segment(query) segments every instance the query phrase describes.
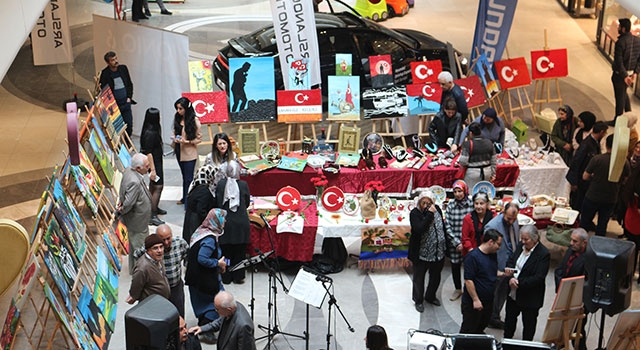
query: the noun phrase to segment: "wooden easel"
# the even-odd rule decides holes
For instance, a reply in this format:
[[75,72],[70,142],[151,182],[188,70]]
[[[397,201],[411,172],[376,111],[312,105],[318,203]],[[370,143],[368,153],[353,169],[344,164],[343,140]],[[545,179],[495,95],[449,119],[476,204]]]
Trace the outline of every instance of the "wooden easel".
[[[317,140],[317,136],[315,127],[316,123],[287,123],[287,137],[285,141],[286,147],[287,152],[292,151],[290,145],[297,144],[302,148],[302,144],[304,140],[304,130],[305,126],[311,128],[312,140]],[[297,126],[297,136],[295,132]]]
[[[546,79],[536,79],[534,87],[534,97],[533,108],[539,113],[541,110],[543,104],[547,104],[557,102],[560,107],[562,104],[562,100],[559,82],[557,78],[548,78]],[[544,50],[549,50],[548,42],[547,37],[547,31],[545,28],[544,33]],[[555,96],[552,97],[551,92],[551,83],[555,84]],[[535,117],[534,122],[535,124]]]
[[[511,125],[511,119],[507,120],[506,114],[501,99],[499,98],[500,94],[496,94],[487,101],[488,105],[496,110],[497,115],[503,119],[509,128]],[[479,114],[482,115],[482,113]]]
[[[206,124],[208,132],[209,140],[210,141],[200,143],[198,146],[203,145],[212,145],[213,143],[214,137],[213,128],[213,124]],[[217,133],[223,133],[222,125],[219,123],[217,123]]]
[[[580,331],[582,328],[582,323],[585,316],[583,306],[571,306],[568,301],[566,307],[563,309],[551,310],[547,322],[561,322],[561,328],[560,337],[556,339],[542,339],[543,342],[551,342],[559,348],[571,349],[571,340],[575,340],[575,348],[578,348],[582,337]],[[576,283],[572,283],[570,287],[569,297],[566,299],[570,301],[573,299],[573,295],[575,291]],[[574,329],[579,330],[574,333]]]
[[[504,106],[504,100],[506,100],[508,106],[509,112],[507,122],[511,127],[513,122],[514,118],[513,112],[518,111],[523,111],[527,108],[531,113],[531,117],[533,122],[534,128],[536,123],[534,116],[535,112],[534,111],[533,106],[526,90],[524,87],[517,87],[513,88],[502,90],[501,97],[501,102]],[[514,91],[516,96],[512,95],[511,91]],[[515,101],[517,104],[512,103]]]
[[[621,334],[620,338],[627,339],[629,344],[640,344],[640,324],[639,324],[634,327],[630,327],[626,329],[622,335]],[[622,345],[624,342],[619,340],[611,350],[622,350]]]
[[[326,133],[326,138],[325,143],[328,144],[336,144],[340,141],[339,140],[338,138],[332,139],[331,137],[334,123],[337,127],[338,132],[343,125],[350,127],[357,127],[357,121],[355,120],[342,120],[338,119],[332,120],[327,119],[328,125],[328,127]],[[337,147],[334,147],[334,150],[337,150]]]
[[[383,137],[398,137],[402,140],[403,146],[406,150],[407,146],[405,136],[402,126],[400,122],[400,117],[394,117],[392,118],[381,118],[372,120],[372,133],[376,133]],[[395,121],[399,131],[392,131],[390,126],[392,121]],[[380,127],[380,131],[377,130],[378,126]]]
[[428,128],[432,121],[435,115],[436,114],[420,114],[422,115],[418,115],[418,136],[421,137],[426,137],[430,135]]

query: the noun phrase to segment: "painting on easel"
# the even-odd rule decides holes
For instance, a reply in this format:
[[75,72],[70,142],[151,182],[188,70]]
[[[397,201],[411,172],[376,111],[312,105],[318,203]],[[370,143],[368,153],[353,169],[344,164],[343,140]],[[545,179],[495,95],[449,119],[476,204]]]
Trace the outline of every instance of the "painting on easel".
[[276,119],[275,77],[273,76],[274,64],[273,57],[257,57],[255,58],[233,58],[229,59],[230,107],[230,118],[232,122],[243,122],[270,121]]
[[438,76],[442,71],[442,64],[441,60],[432,60],[430,61],[423,61],[411,62],[412,82],[413,84],[438,83]]
[[371,83],[372,87],[385,87],[392,86],[394,83],[393,71],[391,61],[391,55],[378,55],[376,56],[370,56],[369,59],[370,69]]
[[328,99],[329,103],[327,120],[360,120],[360,76],[328,76]]
[[440,109],[440,102],[442,93],[442,89],[439,84],[412,84],[406,86],[408,111],[409,115],[420,115],[437,113]]
[[568,76],[568,65],[567,48],[561,49],[531,51],[532,79],[538,79],[559,78]]
[[13,299],[12,299],[10,308],[9,308],[2,331],[0,334],[0,349],[5,350],[10,350],[17,330],[18,323],[20,316],[20,311],[17,307]]
[[68,334],[72,336],[72,341],[73,339],[74,344],[79,345],[74,333],[73,332],[66,313],[62,308],[57,299],[55,295],[49,285],[45,281],[44,286],[44,293],[46,298],[49,302],[51,306],[59,320],[63,325]]
[[92,335],[92,337],[99,349],[106,349],[108,346],[112,332],[107,328],[106,321],[100,312],[99,308],[95,303],[87,286],[84,286],[77,305],[78,310],[87,324]]
[[292,123],[318,122],[322,120],[322,97],[320,88],[312,90],[277,90],[277,114],[279,123],[287,122]]
[[88,158],[84,148],[80,145],[80,164],[76,166],[72,165],[71,168],[75,182],[79,190],[80,190],[87,205],[91,210],[94,215],[98,215],[98,200],[103,189],[103,185],[100,179]]
[[475,75],[466,78],[458,79],[453,82],[460,87],[464,93],[468,108],[478,107],[484,105],[486,102],[486,97],[480,81],[479,77]]
[[191,93],[183,92],[182,97],[188,98],[191,102],[197,117],[198,117],[201,124],[229,123],[229,118],[227,106],[227,97],[225,91],[217,91],[215,92],[205,92]]
[[362,92],[362,101],[363,119],[385,118],[402,117],[406,116],[408,112],[407,97],[407,92],[405,86],[392,86],[394,87],[371,88],[365,88]]
[[500,85],[503,89],[515,88],[519,87],[531,85],[531,80],[524,56],[518,58],[504,60],[493,62],[499,79]]
[[336,76],[352,76],[352,54],[348,53],[336,53],[335,56]]
[[492,69],[491,64],[488,60],[485,54],[483,52],[477,59],[475,66],[475,72],[480,78],[487,94],[490,98],[498,94],[500,90],[497,79],[494,77]]
[[198,61],[189,61],[188,64],[189,73],[190,89],[191,92],[209,92],[213,90],[212,76],[211,65],[211,61],[207,60],[202,60]]

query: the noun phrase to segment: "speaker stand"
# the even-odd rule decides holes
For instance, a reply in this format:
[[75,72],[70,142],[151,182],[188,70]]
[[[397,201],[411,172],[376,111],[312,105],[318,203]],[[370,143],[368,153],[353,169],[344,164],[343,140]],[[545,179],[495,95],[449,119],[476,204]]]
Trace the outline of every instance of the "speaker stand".
[[603,348],[604,329],[605,323],[605,312],[603,308],[601,308],[601,321],[600,325],[598,342],[598,346],[596,350],[606,350],[606,348]]

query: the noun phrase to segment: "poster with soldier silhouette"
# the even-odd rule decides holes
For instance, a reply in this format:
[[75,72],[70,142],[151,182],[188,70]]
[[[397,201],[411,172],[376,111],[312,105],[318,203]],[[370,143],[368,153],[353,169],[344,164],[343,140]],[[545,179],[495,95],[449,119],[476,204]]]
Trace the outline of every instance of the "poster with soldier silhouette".
[[274,61],[273,57],[258,57],[256,58],[233,58],[229,59],[229,94],[230,116],[231,122],[246,122],[267,121],[276,120],[276,101],[275,90]]
[[328,120],[360,120],[360,76],[328,76]]

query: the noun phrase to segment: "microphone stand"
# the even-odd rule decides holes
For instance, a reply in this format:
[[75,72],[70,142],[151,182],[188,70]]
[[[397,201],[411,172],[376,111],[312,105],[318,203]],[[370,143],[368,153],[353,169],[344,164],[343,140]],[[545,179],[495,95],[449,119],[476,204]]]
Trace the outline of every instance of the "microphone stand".
[[[229,273],[241,269],[251,267],[258,264],[263,261],[267,257],[273,253],[273,251],[268,252],[265,254],[261,252],[257,247],[255,252],[260,254],[259,255],[247,258],[238,263],[229,269]],[[255,267],[250,271],[251,275],[251,301],[249,305],[250,307],[252,321],[254,318],[255,299],[254,294],[254,281]]]
[[[264,265],[269,272],[269,288],[270,290],[268,302],[268,325],[266,326],[258,325],[259,328],[267,331],[267,335],[257,338],[255,341],[267,338],[267,349],[271,350],[271,343],[276,334],[281,334],[291,336],[308,341],[308,335],[306,332],[304,336],[284,332],[280,330],[278,326],[277,307],[277,283],[279,282],[284,292],[288,294],[288,290],[283,281],[277,255],[276,253],[273,260],[273,266],[266,261],[266,259],[262,259]],[[264,214],[259,214],[265,223],[265,228],[267,229],[267,233],[272,250],[275,253],[275,245],[271,236],[272,232],[272,228]],[[256,250],[260,252],[260,257],[264,257],[264,254],[258,249]],[[273,318],[273,328],[272,325],[272,316]],[[272,306],[273,308],[273,315],[272,312]]]
[[331,312],[333,305],[337,309],[342,318],[345,322],[349,331],[353,333],[355,330],[351,326],[337,303],[335,296],[331,293],[330,288],[332,284],[331,280],[327,278],[325,279],[321,278],[317,280],[322,281],[323,286],[329,296],[328,307],[328,318],[327,325],[326,344],[327,342],[326,350],[330,350],[331,334],[331,329],[330,331],[331,323]]

